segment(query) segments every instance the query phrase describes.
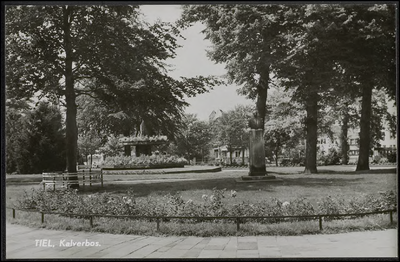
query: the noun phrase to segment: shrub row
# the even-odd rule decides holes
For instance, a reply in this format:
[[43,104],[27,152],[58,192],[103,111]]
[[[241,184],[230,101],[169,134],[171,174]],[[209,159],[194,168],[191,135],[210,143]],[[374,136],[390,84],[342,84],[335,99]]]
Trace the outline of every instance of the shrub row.
[[[244,201],[238,204],[228,204],[226,198],[235,198],[238,192],[214,189],[211,195],[203,195],[201,200],[195,202],[190,199],[183,199],[179,193],[168,194],[161,198],[148,197],[144,198],[136,198],[133,191],[127,191],[126,196],[116,196],[109,193],[97,193],[89,195],[80,195],[76,190],[44,191],[32,189],[30,193],[25,191],[24,195],[19,199],[17,208],[30,209],[47,212],[55,212],[79,214],[129,215],[138,216],[194,216],[199,217],[222,216],[294,216],[322,214],[343,214],[371,212],[397,208],[396,195],[393,190],[375,195],[369,195],[347,199],[335,198],[330,196],[322,198],[314,207],[306,198],[299,198],[290,202],[278,200],[274,198],[254,203]],[[282,219],[258,219],[257,222],[265,223],[278,222]],[[194,219],[189,222],[201,222],[201,219]]]

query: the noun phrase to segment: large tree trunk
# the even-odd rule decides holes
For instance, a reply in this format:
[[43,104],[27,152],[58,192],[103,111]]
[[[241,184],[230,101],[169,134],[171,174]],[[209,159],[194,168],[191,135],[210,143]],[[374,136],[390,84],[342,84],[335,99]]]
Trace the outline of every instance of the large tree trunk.
[[[264,131],[265,116],[266,114],[266,108],[267,92],[267,88],[263,86],[261,86],[257,88],[257,97],[256,106],[257,114],[261,122],[260,126],[261,126]],[[264,81],[269,81],[267,80],[266,80]]]
[[317,157],[317,127],[318,119],[317,121],[318,109],[318,94],[315,92],[308,95],[306,103],[306,110],[307,114],[306,119],[306,150],[305,169],[304,173],[306,174],[317,173],[316,161]]
[[349,160],[348,152],[349,148],[348,141],[347,142],[348,136],[348,129],[349,115],[346,113],[345,113],[342,121],[341,132],[341,145],[342,163],[343,165],[347,165]]
[[[66,113],[66,146],[67,168],[67,173],[77,173],[77,166],[76,168],[77,161],[77,138],[78,140],[77,123],[76,119],[77,113],[76,96],[74,86],[73,69],[72,65],[73,61],[73,51],[71,43],[70,20],[72,14],[71,8],[73,8],[69,6],[63,8],[64,37],[65,55],[66,56],[65,61],[65,92],[67,112]],[[79,188],[78,178],[77,174],[69,176],[69,178],[72,182],[70,185],[71,188]]]
[[362,103],[361,113],[360,130],[359,154],[359,156],[356,171],[369,170],[369,161],[370,139],[370,133],[371,111],[372,88],[373,89],[370,82],[366,82],[366,86],[363,88]]

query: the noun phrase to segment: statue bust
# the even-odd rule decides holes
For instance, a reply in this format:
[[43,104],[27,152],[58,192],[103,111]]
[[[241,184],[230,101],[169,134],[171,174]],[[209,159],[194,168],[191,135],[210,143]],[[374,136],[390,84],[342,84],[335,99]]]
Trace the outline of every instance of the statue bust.
[[263,127],[262,121],[263,122],[261,118],[257,116],[259,115],[257,113],[256,111],[253,115],[253,118],[250,119],[248,123],[250,128],[253,129],[262,129]]

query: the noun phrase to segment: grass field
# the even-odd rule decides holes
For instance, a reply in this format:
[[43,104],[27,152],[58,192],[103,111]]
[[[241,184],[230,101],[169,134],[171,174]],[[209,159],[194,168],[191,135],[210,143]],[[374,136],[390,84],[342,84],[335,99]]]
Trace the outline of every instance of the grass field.
[[[283,181],[270,183],[237,183],[236,179],[247,174],[247,170],[226,170],[216,173],[199,173],[138,175],[104,175],[104,188],[97,185],[90,187],[80,188],[80,193],[85,194],[97,192],[109,192],[115,194],[123,194],[128,190],[133,191],[136,197],[161,196],[171,193],[178,192],[186,199],[191,199],[195,201],[201,201],[202,194],[210,194],[213,188],[237,191],[237,197],[231,200],[236,202],[249,201],[257,201],[267,198],[276,198],[286,202],[296,198],[304,197],[311,201],[315,201],[326,196],[335,196],[350,197],[393,190],[397,193],[397,175],[394,169],[377,169],[362,173],[354,172],[351,167],[334,166],[329,168],[321,169],[318,174],[306,175],[297,173],[301,170],[297,167],[274,168],[271,173]],[[23,183],[7,179],[6,193],[7,205],[12,204],[23,191],[32,188],[40,189],[41,176],[32,176],[30,180],[26,175],[24,178],[19,178]]]

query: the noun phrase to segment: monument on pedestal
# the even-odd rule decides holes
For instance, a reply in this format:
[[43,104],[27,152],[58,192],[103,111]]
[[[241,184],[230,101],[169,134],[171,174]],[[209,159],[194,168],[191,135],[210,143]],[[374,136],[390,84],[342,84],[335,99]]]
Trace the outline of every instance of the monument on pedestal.
[[255,113],[253,118],[249,120],[250,133],[249,156],[249,172],[248,176],[242,176],[241,181],[255,182],[258,181],[270,181],[276,179],[276,177],[272,175],[268,175],[266,169],[265,160],[264,137],[263,126],[263,122],[261,118]]

